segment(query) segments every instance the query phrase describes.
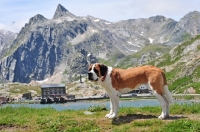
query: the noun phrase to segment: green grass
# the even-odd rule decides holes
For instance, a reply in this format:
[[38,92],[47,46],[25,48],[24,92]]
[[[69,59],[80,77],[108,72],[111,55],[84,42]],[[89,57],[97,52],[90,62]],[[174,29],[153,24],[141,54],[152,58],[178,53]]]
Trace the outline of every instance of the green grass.
[[161,131],[166,132],[164,131],[169,132],[199,132],[200,130],[200,122],[195,121],[191,120],[186,120],[180,119],[182,120],[174,121],[169,123],[160,130]]
[[[17,107],[18,108],[10,107],[6,107],[0,108],[0,131],[26,131],[33,132],[37,131],[44,132],[53,132],[57,131],[64,132],[102,132],[106,131],[111,132],[132,132],[145,131],[151,132],[158,131],[156,132],[170,131],[200,131],[199,117],[200,117],[200,104],[182,104],[184,105],[176,104],[172,105],[170,110],[171,118],[167,120],[161,120],[156,118],[160,114],[161,110],[160,106],[152,107],[144,107],[140,108],[126,107],[120,108],[117,118],[113,119],[108,119],[103,116],[110,111],[104,109],[99,110],[99,107],[96,112],[91,115],[85,115],[83,110],[71,110],[57,111],[51,108],[45,108],[39,109],[40,108]],[[193,118],[188,118],[189,115],[194,115]],[[177,115],[182,115],[178,117]]]

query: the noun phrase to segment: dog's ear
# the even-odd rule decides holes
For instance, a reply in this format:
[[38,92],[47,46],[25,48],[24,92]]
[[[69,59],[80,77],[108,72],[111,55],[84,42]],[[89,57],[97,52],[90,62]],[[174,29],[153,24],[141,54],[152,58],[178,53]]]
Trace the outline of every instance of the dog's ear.
[[99,64],[101,76],[105,76],[106,72],[107,74],[108,67],[107,66],[103,64]]

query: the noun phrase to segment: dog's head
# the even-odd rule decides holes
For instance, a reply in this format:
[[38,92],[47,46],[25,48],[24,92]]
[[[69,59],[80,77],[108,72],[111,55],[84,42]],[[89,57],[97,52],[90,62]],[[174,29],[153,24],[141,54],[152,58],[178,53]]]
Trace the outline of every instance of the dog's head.
[[98,80],[106,75],[108,68],[108,67],[103,64],[99,63],[94,63],[96,64],[91,64],[88,69],[88,79],[91,81],[97,82]]

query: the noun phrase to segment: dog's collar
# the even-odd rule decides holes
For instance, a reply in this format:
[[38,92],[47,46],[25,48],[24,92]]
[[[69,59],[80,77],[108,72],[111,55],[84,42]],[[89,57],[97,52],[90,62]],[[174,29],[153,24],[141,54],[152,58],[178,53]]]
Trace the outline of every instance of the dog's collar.
[[107,74],[107,70],[106,72],[102,79],[101,78],[102,83],[105,79]]

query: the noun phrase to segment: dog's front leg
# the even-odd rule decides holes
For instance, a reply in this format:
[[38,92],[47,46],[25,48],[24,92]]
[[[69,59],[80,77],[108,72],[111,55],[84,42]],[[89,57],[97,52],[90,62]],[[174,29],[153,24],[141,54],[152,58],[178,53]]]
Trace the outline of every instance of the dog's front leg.
[[110,96],[110,100],[111,106],[110,104],[111,109],[109,114],[106,115],[107,118],[115,118],[117,115],[119,108],[119,95],[117,91],[115,92],[113,92]]
[[113,114],[114,110],[113,112],[113,103],[111,97],[110,98],[110,113],[106,114],[107,115],[105,117],[109,118],[109,116]]

